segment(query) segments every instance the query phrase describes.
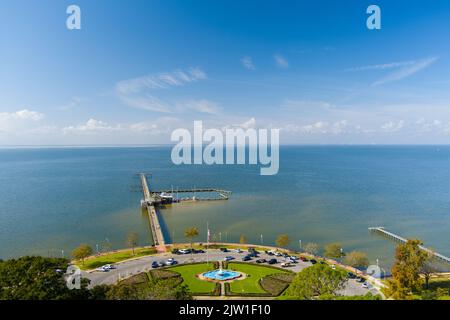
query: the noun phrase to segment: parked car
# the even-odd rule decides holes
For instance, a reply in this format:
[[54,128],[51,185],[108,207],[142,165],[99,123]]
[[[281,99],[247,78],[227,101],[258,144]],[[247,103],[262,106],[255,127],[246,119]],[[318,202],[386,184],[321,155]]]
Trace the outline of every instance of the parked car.
[[322,260],[318,262],[321,264],[325,264],[326,263]]
[[157,261],[153,261],[151,265],[152,269],[153,267],[154,269],[159,267],[160,266]]
[[357,277],[357,282],[362,283],[366,282],[365,281],[365,279],[361,277]]
[[277,259],[273,259],[275,258],[271,259],[268,261],[268,264],[272,264],[270,265],[278,263]]
[[347,275],[349,279],[355,279],[356,277],[356,275],[354,273],[350,272],[349,271]]
[[317,263],[318,262],[314,259],[311,259],[310,261],[313,265]]
[[242,260],[243,261],[249,261],[253,259],[248,255],[247,255],[243,257]]
[[268,261],[265,259],[259,259],[255,261],[257,262],[255,263],[264,263]]
[[198,254],[205,253],[205,251],[201,249],[194,249],[191,251],[195,254]]
[[159,263],[158,261],[158,265],[161,267],[167,266],[166,265],[165,261],[160,261]]
[[368,289],[370,288],[370,284],[368,282],[364,282],[362,285],[363,288]]
[[294,261],[297,261],[299,258],[295,256],[289,256],[290,259]]
[[223,252],[228,252],[228,249],[224,247],[219,249],[219,250]]
[[236,259],[234,257],[230,256],[226,256],[224,259],[224,261],[230,261]]
[[237,253],[242,253],[242,250],[238,248],[239,249],[233,249],[230,251]]
[[180,254],[179,249],[176,248],[172,250],[171,251],[172,254],[178,254],[176,255]]
[[333,264],[329,266],[334,270],[336,270],[336,266]]
[[190,254],[192,251],[189,249],[180,249],[179,252],[181,254]]
[[265,253],[270,256],[273,256],[275,254],[271,251],[267,251],[266,249]]
[[302,256],[301,255],[300,260],[302,260],[304,262],[308,262],[309,261],[306,257]]
[[287,262],[283,262],[281,265],[282,269],[283,268],[291,267],[292,265],[292,264]]
[[281,257],[282,255],[283,254],[279,252],[275,252],[274,255],[278,257]]
[[286,258],[285,262],[294,264],[299,262],[296,262],[298,261],[291,259],[293,258],[287,257],[289,258]]

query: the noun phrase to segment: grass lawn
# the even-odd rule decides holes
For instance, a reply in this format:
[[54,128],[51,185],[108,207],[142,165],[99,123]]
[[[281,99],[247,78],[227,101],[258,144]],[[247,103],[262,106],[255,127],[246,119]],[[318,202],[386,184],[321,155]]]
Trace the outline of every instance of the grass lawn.
[[198,264],[182,265],[168,268],[167,270],[173,271],[179,273],[183,279],[183,284],[187,285],[193,294],[200,293],[212,293],[215,288],[215,283],[210,282],[198,279],[195,275],[214,269],[214,266],[211,262],[209,265],[205,263]]
[[279,270],[272,268],[248,263],[244,264],[232,262],[228,264],[228,269],[238,271],[246,274],[247,278],[243,280],[236,280],[230,283],[230,288],[231,292],[237,294],[242,293],[246,294],[251,293],[267,293],[261,286],[259,282],[261,278],[272,274],[283,273],[288,273],[288,271]]
[[132,250],[125,250],[102,255],[100,256],[94,256],[86,259],[83,265],[80,260],[75,262],[78,267],[83,270],[88,270],[97,268],[106,264],[112,264],[129,259],[154,254],[157,252],[154,248],[136,248],[135,251],[135,255],[132,254]]

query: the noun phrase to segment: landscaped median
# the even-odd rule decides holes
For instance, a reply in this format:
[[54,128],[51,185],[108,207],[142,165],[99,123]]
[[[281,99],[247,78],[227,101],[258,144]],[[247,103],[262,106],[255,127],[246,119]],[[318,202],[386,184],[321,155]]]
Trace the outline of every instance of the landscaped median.
[[86,258],[83,263],[80,261],[74,261],[74,264],[78,266],[81,270],[92,270],[107,264],[112,264],[127,260],[141,257],[155,254],[157,253],[156,249],[152,247],[153,248],[136,248],[133,255],[133,251],[131,249],[127,249],[114,252],[108,253],[103,254]]
[[150,275],[155,279],[164,279],[168,277],[180,277],[181,279],[179,283],[187,286],[192,294],[198,296],[203,295],[212,296],[216,296],[220,295],[220,284],[212,282],[201,280],[198,277],[198,275],[218,268],[218,263],[216,262],[214,263],[196,263],[184,265],[180,265],[172,267],[162,269],[158,269],[150,271]]
[[232,262],[223,266],[228,269],[244,273],[247,276],[242,280],[238,280],[225,284],[225,293],[229,296],[252,296],[256,297],[261,296],[278,296],[285,291],[296,274],[294,272],[266,265],[259,265],[251,263],[246,263]]

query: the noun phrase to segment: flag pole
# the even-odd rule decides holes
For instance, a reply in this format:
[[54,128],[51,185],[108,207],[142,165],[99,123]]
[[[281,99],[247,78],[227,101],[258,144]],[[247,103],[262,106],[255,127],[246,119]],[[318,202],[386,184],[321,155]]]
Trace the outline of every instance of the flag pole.
[[208,251],[209,247],[209,222],[207,222],[207,245],[206,249],[207,261],[207,265],[209,265],[209,249]]

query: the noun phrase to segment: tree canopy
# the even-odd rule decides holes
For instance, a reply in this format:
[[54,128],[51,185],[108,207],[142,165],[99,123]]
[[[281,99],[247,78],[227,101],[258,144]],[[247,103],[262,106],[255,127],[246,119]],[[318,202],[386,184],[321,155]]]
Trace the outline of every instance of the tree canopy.
[[76,248],[72,251],[72,257],[76,259],[77,260],[81,260],[84,265],[84,259],[91,255],[93,253],[93,249],[88,245],[86,244],[82,244]]
[[292,297],[299,299],[308,300],[316,299],[324,295],[336,296],[339,290],[343,289],[347,281],[347,273],[341,270],[334,270],[327,265],[317,264],[303,270],[297,274],[286,292],[286,295]]
[[369,265],[369,261],[366,253],[358,251],[352,251],[345,256],[344,261],[345,264],[356,268],[359,267],[366,267]]
[[87,287],[89,280],[82,279],[80,289],[71,290],[66,286],[65,273],[69,263],[68,259],[56,258],[49,258],[37,256],[26,256],[19,258],[0,262],[0,300],[60,300],[83,299],[88,298],[89,294]]
[[332,258],[337,259],[342,257],[343,255],[342,245],[343,244],[335,242],[337,243],[331,243],[326,245],[324,255],[329,258]]
[[288,234],[282,234],[278,236],[276,240],[276,245],[279,247],[283,248],[289,245],[290,241]]

